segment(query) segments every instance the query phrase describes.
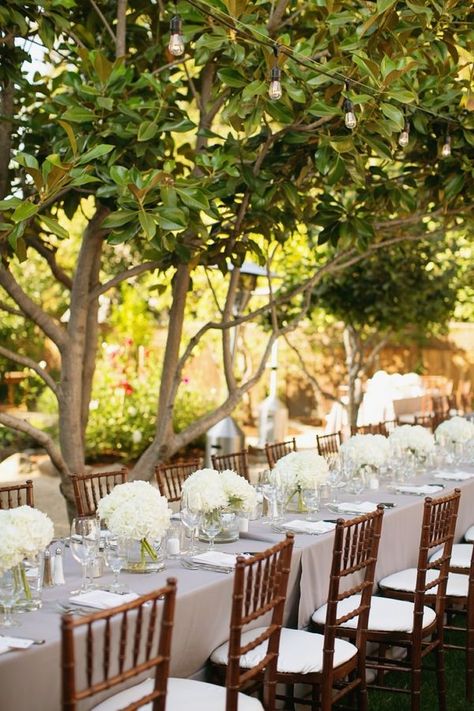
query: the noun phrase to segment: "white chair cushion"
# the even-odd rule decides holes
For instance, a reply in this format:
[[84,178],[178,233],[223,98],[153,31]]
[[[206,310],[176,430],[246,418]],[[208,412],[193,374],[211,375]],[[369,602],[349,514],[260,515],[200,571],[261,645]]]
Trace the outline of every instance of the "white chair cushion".
[[[323,635],[311,633],[303,630],[296,630],[282,627],[277,668],[279,672],[307,674],[321,672],[323,663],[323,645],[324,639]],[[352,644],[344,640],[336,640],[333,666],[337,667],[351,659],[357,654],[357,648]],[[241,658],[241,668],[251,668],[257,665],[264,656],[268,644],[264,642]],[[228,642],[215,649],[211,656],[211,662],[226,665],[228,660]],[[242,636],[243,645],[258,637],[266,628],[262,627],[245,632]]]
[[474,541],[474,525],[467,530],[464,537],[466,542],[471,543],[473,543]]
[[[416,587],[417,569],[414,568],[401,571],[386,577],[379,582],[379,587],[383,589],[390,589],[408,592],[414,592]],[[466,575],[455,573],[448,574],[447,593],[448,596],[457,597],[467,597],[469,585],[469,577]],[[428,583],[436,578],[440,574],[434,570],[428,570],[426,578]],[[428,592],[432,594],[436,594],[437,585]]]
[[[454,544],[452,550],[450,566],[469,569],[471,564],[471,560],[473,549],[473,544],[469,543],[462,544]],[[438,560],[441,556],[441,550],[438,550],[430,556],[430,562]]]
[[[388,598],[372,596],[368,627],[369,631],[378,631],[411,632],[413,628],[413,602]],[[354,595],[338,603],[337,616],[341,617],[358,607],[360,600],[360,595]],[[328,605],[324,605],[313,614],[312,619],[316,624],[325,624]],[[436,616],[433,610],[425,606],[423,618],[423,628],[429,626],[434,620]],[[357,627],[358,619],[356,616],[340,626],[354,629]]]
[[[171,678],[168,681],[166,705],[166,711],[185,711],[190,708],[194,711],[225,711],[226,699],[226,691],[225,687],[189,679]],[[141,698],[152,691],[154,683],[154,679],[148,679],[143,682],[117,694],[111,697],[94,708],[93,711],[119,711],[131,703]],[[238,704],[239,711],[263,711],[263,706],[258,699],[239,693]],[[142,711],[152,711],[152,702],[142,707]]]

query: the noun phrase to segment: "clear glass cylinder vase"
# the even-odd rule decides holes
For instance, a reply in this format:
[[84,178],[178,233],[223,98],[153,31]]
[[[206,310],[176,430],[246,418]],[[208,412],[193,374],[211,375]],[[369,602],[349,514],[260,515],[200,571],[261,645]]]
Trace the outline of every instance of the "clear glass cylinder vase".
[[124,545],[125,553],[125,562],[123,568],[124,572],[141,573],[147,573],[159,571],[165,569],[165,556],[166,554],[164,542],[166,539],[162,539],[151,541],[145,539],[141,541],[133,540],[127,540]]

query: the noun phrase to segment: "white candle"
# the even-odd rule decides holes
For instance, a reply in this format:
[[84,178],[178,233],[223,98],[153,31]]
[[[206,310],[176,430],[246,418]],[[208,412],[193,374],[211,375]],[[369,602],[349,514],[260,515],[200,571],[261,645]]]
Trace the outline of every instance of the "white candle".
[[172,555],[179,555],[180,551],[180,543],[179,538],[169,538],[167,544],[167,549],[169,554]]
[[247,517],[240,517],[239,520],[239,532],[244,533],[248,532],[249,528],[249,522]]

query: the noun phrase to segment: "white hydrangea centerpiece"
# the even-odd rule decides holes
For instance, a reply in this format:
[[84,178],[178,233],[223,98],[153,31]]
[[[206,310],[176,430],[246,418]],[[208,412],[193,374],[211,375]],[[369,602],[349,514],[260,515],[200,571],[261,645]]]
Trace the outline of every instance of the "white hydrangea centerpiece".
[[444,421],[436,428],[435,437],[438,442],[465,443],[474,437],[474,423],[471,422],[462,417],[456,416]]
[[419,460],[424,461],[429,454],[433,452],[435,443],[433,434],[426,428],[419,425],[410,425],[409,424],[399,426],[389,435],[389,443],[392,450],[397,449],[411,453]]
[[157,556],[151,542],[162,538],[169,526],[171,514],[167,499],[161,495],[157,489],[147,482],[141,481],[135,481],[118,485],[107,495],[98,502],[97,513],[105,522],[109,530],[112,534],[124,539],[140,542],[142,562],[144,563],[146,554],[155,561]]
[[315,452],[309,451],[300,451],[298,452],[291,452],[278,460],[272,472],[272,477],[275,482],[283,488],[294,493],[300,492],[304,489],[312,489],[326,482],[329,474],[329,466],[324,458]]
[[182,497],[187,506],[194,511],[206,514],[228,508],[234,511],[249,512],[255,507],[257,500],[255,489],[246,479],[231,470],[219,471],[209,468],[204,468],[194,472],[183,482]]
[[389,456],[390,448],[387,438],[382,435],[364,434],[356,434],[343,443],[340,448],[340,453],[343,458],[352,462],[357,472],[363,467],[380,468],[385,464]]

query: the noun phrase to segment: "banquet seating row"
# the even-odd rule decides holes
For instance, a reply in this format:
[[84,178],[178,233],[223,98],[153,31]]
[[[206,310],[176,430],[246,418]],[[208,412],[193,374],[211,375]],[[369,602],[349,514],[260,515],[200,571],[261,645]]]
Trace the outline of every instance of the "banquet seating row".
[[9,509],[18,507],[23,505],[34,506],[33,487],[33,480],[26,480],[23,484],[0,486],[0,509]]

